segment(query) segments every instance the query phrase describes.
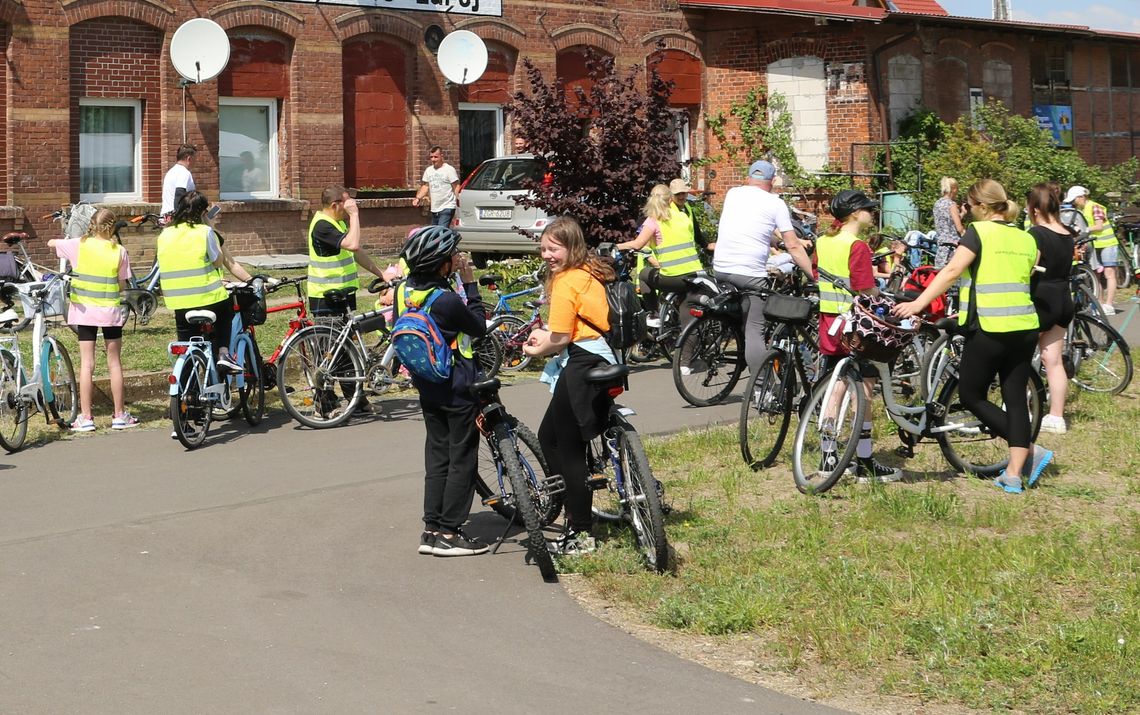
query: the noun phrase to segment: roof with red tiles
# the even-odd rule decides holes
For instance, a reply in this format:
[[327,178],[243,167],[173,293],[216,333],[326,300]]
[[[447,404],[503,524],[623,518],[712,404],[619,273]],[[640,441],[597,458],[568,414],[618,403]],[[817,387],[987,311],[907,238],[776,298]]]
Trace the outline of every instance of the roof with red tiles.
[[819,16],[852,19],[880,20],[886,17],[888,13],[885,9],[878,7],[860,7],[854,5],[854,0],[847,2],[838,2],[831,0],[679,0],[682,7],[710,9],[745,10],[753,10],[798,15]]

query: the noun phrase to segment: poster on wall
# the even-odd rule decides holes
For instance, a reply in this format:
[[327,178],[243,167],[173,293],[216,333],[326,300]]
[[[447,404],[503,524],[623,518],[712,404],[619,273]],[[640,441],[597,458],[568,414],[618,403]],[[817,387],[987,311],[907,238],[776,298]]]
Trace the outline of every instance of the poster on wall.
[[288,0],[309,4],[317,4],[354,6],[368,8],[383,8],[387,9],[432,12],[446,12],[456,15],[470,15],[502,17],[502,0]]
[[1040,127],[1051,134],[1055,145],[1059,147],[1073,148],[1073,126],[1072,107],[1067,105],[1034,105],[1033,111]]

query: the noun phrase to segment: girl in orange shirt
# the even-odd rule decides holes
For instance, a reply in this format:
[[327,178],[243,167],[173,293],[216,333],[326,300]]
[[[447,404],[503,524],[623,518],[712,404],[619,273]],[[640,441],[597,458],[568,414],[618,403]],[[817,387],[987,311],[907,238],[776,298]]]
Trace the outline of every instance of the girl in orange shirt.
[[535,329],[523,351],[532,356],[557,355],[548,364],[541,380],[552,384],[552,398],[537,434],[551,474],[562,474],[566,487],[565,504],[569,528],[557,546],[558,553],[575,554],[591,551],[596,547],[590,533],[592,523],[592,491],[587,484],[589,473],[586,457],[587,443],[600,433],[612,401],[607,392],[587,384],[584,377],[587,370],[609,363],[616,363],[616,358],[599,331],[609,329],[609,311],[603,281],[614,280],[614,269],[608,261],[589,253],[581,227],[572,217],[559,217],[550,223],[542,234],[540,252],[548,267],[547,294],[550,298],[548,330]]

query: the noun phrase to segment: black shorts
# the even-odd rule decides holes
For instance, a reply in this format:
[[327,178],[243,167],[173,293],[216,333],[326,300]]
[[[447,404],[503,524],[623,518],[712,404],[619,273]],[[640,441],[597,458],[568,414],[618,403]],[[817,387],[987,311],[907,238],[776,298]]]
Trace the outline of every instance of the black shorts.
[[[95,342],[100,326],[77,325],[74,328],[78,336],[79,342]],[[123,326],[102,326],[102,332],[105,341],[118,340],[122,340]]]

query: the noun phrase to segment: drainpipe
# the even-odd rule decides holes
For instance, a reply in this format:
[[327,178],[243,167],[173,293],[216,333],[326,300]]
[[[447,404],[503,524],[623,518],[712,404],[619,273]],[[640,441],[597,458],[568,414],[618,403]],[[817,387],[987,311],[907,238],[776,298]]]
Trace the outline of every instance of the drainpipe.
[[[885,142],[890,140],[889,114],[887,110],[888,104],[884,95],[884,89],[880,71],[881,67],[880,58],[882,53],[916,37],[920,26],[916,21],[913,29],[888,41],[874,50],[871,57],[872,67],[872,77],[875,84],[875,95],[878,101],[878,109],[880,129]],[[923,71],[925,71],[925,62],[923,58]]]

